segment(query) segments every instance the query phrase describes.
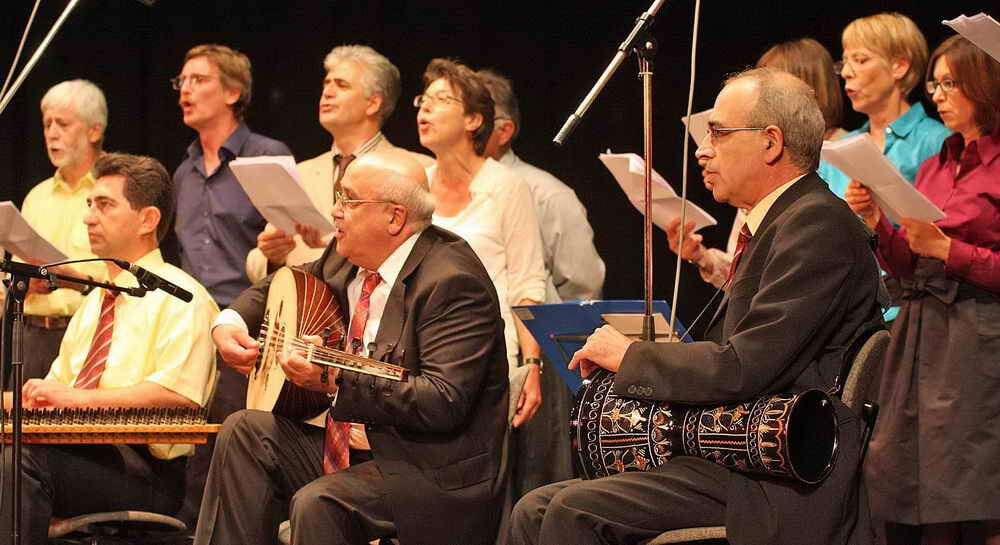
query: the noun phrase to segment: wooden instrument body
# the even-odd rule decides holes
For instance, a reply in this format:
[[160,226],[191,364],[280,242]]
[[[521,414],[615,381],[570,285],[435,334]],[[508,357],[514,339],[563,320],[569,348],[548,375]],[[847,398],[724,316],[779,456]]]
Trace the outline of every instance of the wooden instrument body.
[[322,280],[301,270],[285,267],[275,273],[270,284],[264,318],[258,338],[260,349],[257,361],[248,378],[247,408],[269,411],[294,420],[304,420],[316,417],[329,408],[329,399],[325,393],[307,390],[287,381],[277,356],[296,340],[306,335],[326,335],[327,343],[340,343],[345,333],[340,308],[331,290]]
[[582,478],[592,479],[627,471],[647,471],[665,463],[674,456],[698,456],[738,471],[795,479],[810,484],[821,482],[831,471],[836,458],[838,439],[835,409],[826,393],[819,390],[809,390],[796,394],[775,394],[740,403],[716,407],[689,406],[620,397],[613,391],[614,374],[600,369],[585,381],[572,408],[570,430],[575,462]]

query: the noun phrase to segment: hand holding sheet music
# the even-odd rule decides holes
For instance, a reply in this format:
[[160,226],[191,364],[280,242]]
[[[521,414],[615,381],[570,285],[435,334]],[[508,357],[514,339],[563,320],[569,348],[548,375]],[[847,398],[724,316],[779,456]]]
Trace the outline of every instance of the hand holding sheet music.
[[315,228],[322,237],[333,231],[333,226],[326,213],[318,210],[303,188],[295,167],[294,159],[290,156],[238,157],[229,163],[230,167],[253,204],[266,220],[286,233],[294,235],[296,223]]
[[881,153],[868,134],[861,134],[853,137],[823,142],[822,158],[870,189],[874,199],[881,209],[889,218],[897,223],[902,219],[907,217],[929,222],[933,222],[945,217],[943,212],[903,178],[897,168]]
[[[645,165],[643,159],[633,153],[613,154],[600,154],[599,158],[613,175],[635,208],[642,213],[644,209],[644,175]],[[671,221],[681,215],[681,199],[667,182],[654,170],[652,174],[652,200],[653,222],[666,232]],[[686,221],[694,221],[696,231],[707,226],[717,225],[717,221],[701,208],[687,201]]]

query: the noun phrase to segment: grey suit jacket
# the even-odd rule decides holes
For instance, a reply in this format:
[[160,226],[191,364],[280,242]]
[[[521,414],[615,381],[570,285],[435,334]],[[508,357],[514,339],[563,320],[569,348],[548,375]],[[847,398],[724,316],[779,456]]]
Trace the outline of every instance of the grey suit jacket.
[[[766,394],[818,388],[829,389],[839,371],[844,353],[856,337],[883,323],[878,302],[879,271],[869,242],[871,233],[817,175],[811,173],[791,186],[773,205],[745,249],[720,317],[710,328],[707,341],[679,344],[634,343],[627,351],[614,388],[633,397],[713,406],[750,399]],[[727,509],[728,538],[735,544],[761,544],[830,545],[850,542],[857,516],[857,492],[856,471],[859,435],[858,417],[837,401],[841,443],[834,472],[821,485],[813,486],[733,472]],[[863,537],[853,543],[868,543]]]
[[[389,295],[376,338],[375,358],[409,368],[410,378],[401,383],[344,370],[338,380],[340,388],[332,416],[339,420],[365,423],[374,458],[389,494],[387,498],[402,543],[492,543],[497,530],[504,477],[501,470],[504,438],[507,424],[507,366],[502,323],[496,294],[485,268],[465,241],[449,231],[432,226],[421,233]],[[335,252],[335,241],[317,261],[304,265],[303,269],[325,280],[333,290],[342,309],[348,309],[346,287],[358,269]],[[246,291],[231,307],[241,314],[254,334],[261,321],[269,278]]]

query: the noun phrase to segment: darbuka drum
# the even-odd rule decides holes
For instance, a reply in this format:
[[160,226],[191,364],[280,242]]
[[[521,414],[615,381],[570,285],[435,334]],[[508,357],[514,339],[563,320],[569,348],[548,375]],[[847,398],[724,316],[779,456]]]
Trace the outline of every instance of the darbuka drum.
[[269,411],[298,421],[315,417],[330,407],[326,393],[307,390],[287,381],[277,357],[279,353],[305,335],[328,335],[328,343],[339,343],[344,334],[339,306],[330,288],[320,279],[301,270],[285,267],[275,272],[269,288],[265,314],[258,339],[260,351],[257,361],[249,376],[246,408]]
[[586,380],[577,395],[570,422],[575,461],[581,478],[592,479],[627,471],[647,471],[665,463],[674,456],[698,456],[738,471],[795,479],[810,484],[820,483],[831,471],[836,457],[838,441],[837,420],[832,400],[822,390],[809,390],[796,394],[776,394],[741,403],[716,407],[702,407],[641,400],[617,396],[613,386],[615,374],[600,369]]

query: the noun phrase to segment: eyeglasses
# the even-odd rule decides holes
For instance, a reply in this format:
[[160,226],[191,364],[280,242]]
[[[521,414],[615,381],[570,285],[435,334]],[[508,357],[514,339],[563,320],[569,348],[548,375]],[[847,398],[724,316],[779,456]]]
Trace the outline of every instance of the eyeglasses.
[[393,203],[393,201],[387,200],[359,199],[349,199],[339,190],[334,190],[334,205],[339,204],[346,208],[354,209],[363,204],[374,203]]
[[450,104],[464,104],[461,100],[447,95],[441,94],[435,96],[423,94],[414,97],[413,104],[415,108],[420,109],[425,103],[429,106],[433,106],[439,103]]
[[843,77],[844,71],[845,68],[849,67],[851,75],[856,75],[858,71],[864,67],[868,62],[877,57],[863,57],[865,58],[849,59],[842,59],[834,63],[833,67],[835,76]]
[[177,76],[170,79],[171,86],[174,90],[179,91],[181,90],[186,82],[190,84],[191,88],[195,89],[217,77],[217,76],[202,74],[192,74],[188,76]]
[[758,131],[763,130],[767,127],[722,127],[711,125],[708,128],[708,133],[711,140],[714,143],[726,135],[730,133],[742,131]]
[[932,97],[939,88],[941,90],[946,94],[950,93],[958,88],[958,82],[949,78],[940,81],[934,80],[929,80],[925,82],[925,88],[928,95]]

